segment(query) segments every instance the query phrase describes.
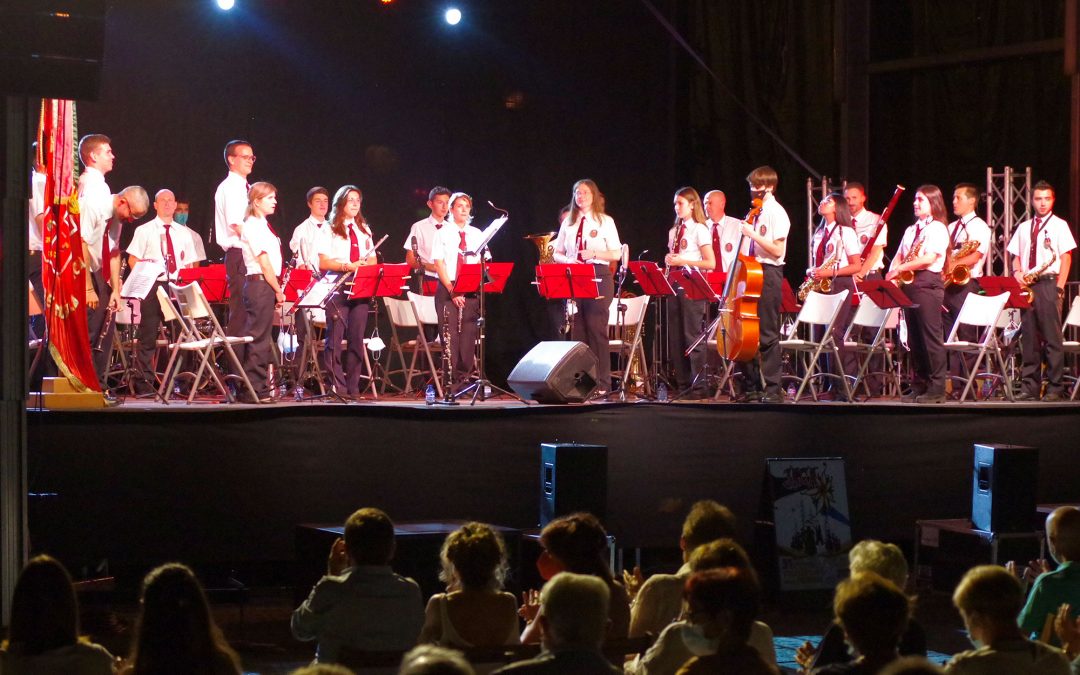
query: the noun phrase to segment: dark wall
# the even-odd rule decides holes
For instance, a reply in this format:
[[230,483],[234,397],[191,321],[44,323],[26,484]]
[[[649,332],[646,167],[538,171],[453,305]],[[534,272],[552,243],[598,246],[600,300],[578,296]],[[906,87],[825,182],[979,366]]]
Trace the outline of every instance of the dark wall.
[[252,180],[271,180],[279,189],[279,214],[271,220],[284,240],[307,214],[303,195],[310,186],[355,183],[365,191],[364,212],[377,232],[391,235],[383,250],[388,261],[400,261],[408,225],[426,214],[426,193],[438,183],[475,196],[477,222],[486,224],[495,214],[485,203],[488,199],[511,212],[510,224],[492,247],[497,258],[518,264],[507,295],[491,302],[491,367],[497,377],[510,369],[544,329],[542,309],[531,281],[536,254],[524,234],[555,229],[557,211],[569,201],[572,182],[587,175],[598,181],[623,236],[635,250],[657,248],[670,221],[671,94],[669,45],[656,22],[636,3],[583,3],[522,0],[511,2],[459,2],[466,19],[454,29],[442,20],[443,2],[400,0],[386,7],[376,0],[240,1],[232,12],[219,12],[211,1],[116,0],[108,16],[106,60],[101,100],[79,105],[79,131],[110,134],[118,160],[109,180],[114,189],[137,182],[152,192],[166,186],[192,201],[191,223],[205,233],[211,228],[213,191],[226,172],[221,156],[224,143],[238,136],[252,141],[258,158]]

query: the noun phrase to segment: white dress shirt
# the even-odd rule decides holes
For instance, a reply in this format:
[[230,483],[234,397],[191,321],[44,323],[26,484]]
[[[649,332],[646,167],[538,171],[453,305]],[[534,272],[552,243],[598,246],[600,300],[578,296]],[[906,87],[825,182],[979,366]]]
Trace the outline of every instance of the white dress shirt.
[[[413,224],[403,246],[404,251],[413,251],[413,239],[416,238],[417,248],[417,253],[424,263],[433,263],[432,248],[437,232],[449,224],[436,220],[431,214],[428,217]],[[436,273],[425,269],[424,274],[430,277],[437,277]]]
[[840,250],[834,268],[846,267],[852,258],[861,255],[861,247],[855,229],[850,227],[846,228],[835,222],[831,224],[825,224],[817,228],[812,237],[810,250],[814,257],[814,267],[819,264],[816,258],[817,253],[822,237],[827,234],[830,238],[826,241],[824,254],[820,264],[824,264],[833,254],[839,245]]
[[[613,219],[606,214],[599,217],[592,213],[587,215],[579,214],[576,222],[571,222],[568,216],[562,223],[555,243],[553,255],[555,262],[569,264],[581,262],[578,257],[579,249],[614,251],[620,249],[622,245]],[[607,264],[609,261],[598,258],[589,258],[582,262],[597,264]],[[582,233],[580,248],[577,243],[579,228]]]
[[[856,215],[852,215],[852,219],[859,242],[860,247],[865,248],[876,228],[880,215],[863,209]],[[887,247],[888,226],[885,224],[874,242],[874,246]],[[884,254],[878,259],[870,271],[880,270],[884,269]]]
[[[758,234],[773,243],[787,238],[790,230],[790,220],[785,208],[771,195],[765,198],[761,212],[755,224]],[[786,242],[784,242],[782,254],[778,256],[771,255],[760,245],[755,246],[755,258],[759,263],[780,266],[784,265],[786,256]]]
[[348,232],[352,231],[356,233],[359,251],[359,261],[366,261],[371,254],[374,245],[369,223],[367,233],[352,218],[343,222],[346,229],[346,237],[335,235],[329,222],[323,227],[314,243],[314,253],[316,265],[320,255],[340,263],[351,263],[351,239]]
[[[1042,274],[1056,274],[1060,272],[1060,263],[1061,255],[1069,252],[1076,248],[1076,243],[1067,222],[1051,213],[1046,218],[1046,223],[1042,225],[1038,236],[1040,241],[1036,243],[1036,263],[1034,267],[1028,265],[1029,248],[1031,239],[1033,220],[1024,221],[1015,227],[1007,249],[1010,254],[1019,258],[1021,269],[1027,273],[1039,268],[1053,255],[1058,256],[1054,261]],[[1045,245],[1049,240],[1050,248]]]
[[226,177],[219,185],[215,193],[215,237],[217,242],[222,249],[226,250],[240,245],[240,239],[228,225],[243,223],[248,203],[248,184],[246,178],[235,172],[230,171]]
[[954,249],[973,239],[979,241],[978,251],[983,256],[978,263],[971,268],[970,272],[973,279],[983,276],[985,258],[988,254],[992,237],[992,232],[984,220],[973,213],[970,213],[948,225],[947,230]]
[[[710,242],[714,231],[719,227],[718,240],[720,250],[714,252],[719,268],[726,273],[730,269],[732,262],[738,254],[737,248],[742,235],[741,230],[742,220],[725,214],[719,222],[707,221],[710,228]],[[750,238],[745,238],[743,242],[741,253],[745,255],[748,254]]]
[[166,257],[168,250],[165,225],[159,216],[136,228],[132,240],[127,249],[127,253],[141,260],[157,261],[166,267],[166,274],[159,277],[159,281],[168,278],[175,281],[179,276],[179,270],[203,259],[197,252],[191,232],[187,227],[174,222],[169,224],[169,236],[172,241],[177,271],[169,275]]
[[670,227],[668,234],[668,251],[689,261],[702,261],[700,247],[712,244],[710,230],[706,224],[697,222],[690,219],[683,222],[685,227],[680,242],[674,241],[679,226]]
[[[454,224],[449,224],[438,231],[432,245],[432,261],[443,260],[448,277],[452,281],[456,281],[458,256],[460,249],[460,233],[464,230],[466,237],[466,251],[474,251],[483,241],[483,232],[474,226],[466,225],[462,228]],[[466,264],[474,264],[480,262],[479,255],[466,255]],[[490,251],[486,255],[490,260]]]
[[120,222],[113,218],[113,196],[102,173],[94,167],[87,167],[80,176],[78,192],[80,215],[80,233],[90,253],[90,266],[92,273],[102,269],[102,236],[109,236],[110,251],[120,251],[119,241],[121,228]]
[[274,276],[280,276],[282,265],[282,254],[280,240],[272,231],[266,219],[255,216],[249,216],[243,223],[243,235],[240,241],[247,275],[262,274],[262,269],[258,261],[258,256],[263,253],[267,254]]
[[42,227],[37,224],[36,217],[44,213],[45,209],[45,196],[46,178],[45,174],[34,171],[32,176],[31,187],[31,196],[28,209],[29,223],[28,250],[33,251],[43,251],[43,234]]
[[314,270],[319,270],[318,254],[315,249],[316,241],[323,231],[329,227],[328,220],[318,221],[312,215],[294,228],[289,246],[290,250],[298,257],[299,264]]
[[944,261],[949,242],[947,229],[944,223],[927,218],[925,221],[917,222],[906,229],[899,248],[890,266],[890,270],[901,264],[908,255],[916,240],[917,235],[923,242],[917,258],[933,253],[936,257],[934,262],[926,269],[931,272],[940,273],[943,269]]

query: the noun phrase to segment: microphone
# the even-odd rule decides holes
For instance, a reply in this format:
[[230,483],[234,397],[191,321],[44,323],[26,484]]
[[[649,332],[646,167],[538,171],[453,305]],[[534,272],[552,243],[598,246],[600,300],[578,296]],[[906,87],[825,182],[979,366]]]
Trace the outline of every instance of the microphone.
[[648,252],[649,254],[649,249],[644,249],[639,254],[636,259],[640,261]]
[[487,202],[491,207],[497,211],[501,212],[504,215],[508,217],[508,211],[499,207],[495,205],[489,200],[487,200]]

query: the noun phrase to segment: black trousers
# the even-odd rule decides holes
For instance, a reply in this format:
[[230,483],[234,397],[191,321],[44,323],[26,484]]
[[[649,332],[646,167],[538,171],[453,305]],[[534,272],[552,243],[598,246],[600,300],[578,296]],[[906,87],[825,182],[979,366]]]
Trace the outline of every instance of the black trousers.
[[917,307],[905,309],[904,313],[908,329],[908,342],[914,368],[914,379],[912,387],[914,393],[943,394],[945,390],[946,358],[942,335],[942,308],[944,289],[940,273],[923,270],[915,271],[915,277],[913,283],[903,286],[903,292]]
[[564,340],[566,337],[564,330],[566,323],[566,300],[545,300],[545,325],[541,333],[544,340]]
[[268,368],[273,358],[272,332],[275,304],[275,295],[273,289],[261,276],[257,279],[245,279],[241,295],[246,313],[246,321],[240,334],[252,336],[253,340],[248,346],[240,362],[258,397],[262,398],[269,395]]
[[1023,360],[1022,373],[1022,392],[1038,397],[1041,387],[1041,373],[1044,353],[1046,362],[1047,394],[1063,392],[1063,379],[1064,359],[1062,341],[1061,307],[1058,302],[1057,289],[1057,275],[1046,275],[1031,285],[1032,293],[1031,308],[1021,310],[1021,351]]
[[110,364],[115,330],[111,329],[105,334],[104,339],[100,343],[100,350],[96,348],[105,323],[111,290],[103,275],[103,269],[96,272],[87,271],[99,300],[97,308],[87,308],[88,316],[88,331],[91,350],[92,362],[103,392],[107,390],[108,368]]
[[[228,302],[229,314],[225,328],[226,336],[241,336],[246,335],[245,328],[247,321],[247,311],[243,295],[247,271],[244,262],[242,249],[238,246],[226,250],[224,258],[229,296]],[[232,346],[242,364],[244,360],[244,351],[248,345],[241,344]]]
[[138,347],[137,356],[139,367],[149,384],[155,384],[153,358],[157,350],[156,342],[159,334],[159,329],[164,319],[157,295],[157,289],[165,284],[159,280],[151,288],[145,299],[140,301],[140,312],[141,318],[137,334],[138,340]]
[[[668,298],[666,305],[667,337],[669,357],[674,367],[676,387],[681,391],[690,387],[693,381],[703,370],[706,360],[706,344],[704,340],[686,357],[685,352],[702,331],[702,324],[707,305],[706,300],[692,300],[685,297],[685,291],[679,286],[676,296]],[[705,389],[705,382],[697,382],[698,391]]]
[[[355,395],[360,393],[360,381],[364,373],[364,340],[370,305],[370,298],[350,300],[344,293],[336,293],[326,307],[326,323],[324,357],[324,368],[330,375],[335,392]],[[346,341],[346,354],[343,359],[342,339]]]
[[574,318],[572,336],[574,340],[584,341],[598,359],[597,375],[597,387],[602,390],[611,391],[610,350],[608,335],[608,322],[609,310],[614,292],[614,282],[608,263],[594,264],[596,278],[600,279],[599,288],[600,299],[576,299],[578,311]]
[[471,374],[475,366],[475,349],[479,331],[478,321],[479,315],[479,298],[474,293],[465,297],[465,306],[459,309],[452,301],[449,291],[440,284],[435,295],[436,310],[440,321],[441,331],[448,331],[450,336],[450,354],[452,374],[452,380],[455,385],[465,382]]
[[751,362],[746,370],[746,388],[751,391],[756,390],[760,381],[764,378],[766,395],[779,394],[781,381],[780,316],[782,300],[783,266],[763,264],[763,286],[758,305],[759,327],[759,362]]
[[[44,310],[44,290],[42,278],[42,255],[40,251],[28,251],[26,259],[26,266],[27,278],[30,283],[37,298],[40,307]],[[31,317],[30,321],[31,339],[40,339],[44,338],[45,319],[43,314]]]

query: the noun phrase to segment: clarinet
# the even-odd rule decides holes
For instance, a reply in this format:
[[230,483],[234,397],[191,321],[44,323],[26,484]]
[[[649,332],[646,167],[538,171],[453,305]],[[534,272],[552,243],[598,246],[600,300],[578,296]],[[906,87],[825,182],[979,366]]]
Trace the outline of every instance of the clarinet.
[[[450,305],[445,305],[443,313],[443,348],[442,363],[443,395],[444,401],[449,402],[453,401],[453,396],[451,390],[452,383],[451,344],[451,334],[449,326],[449,317]],[[460,311],[459,313],[459,327],[460,325]]]
[[[106,337],[113,329],[115,322],[115,315],[118,310],[112,307],[111,302],[107,308],[105,320],[101,330],[94,344],[93,351],[101,353],[104,348],[104,342]],[[122,285],[124,275],[127,270],[127,259],[121,255],[121,260],[119,276]]]

